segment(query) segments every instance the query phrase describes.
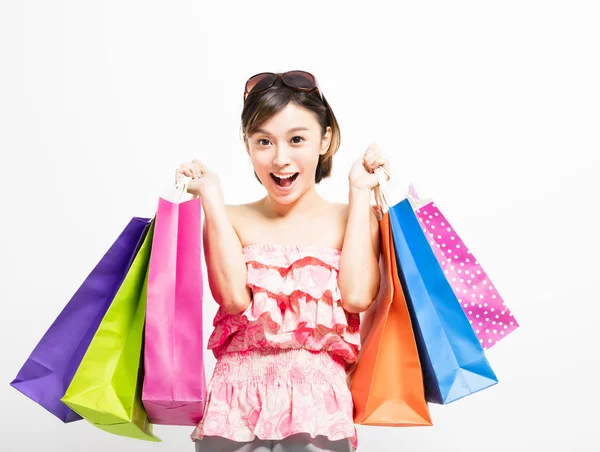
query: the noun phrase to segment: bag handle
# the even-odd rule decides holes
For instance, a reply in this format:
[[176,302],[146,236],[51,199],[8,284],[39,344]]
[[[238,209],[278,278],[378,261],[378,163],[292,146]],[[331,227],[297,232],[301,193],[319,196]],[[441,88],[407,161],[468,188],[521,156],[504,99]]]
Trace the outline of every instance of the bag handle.
[[382,165],[374,170],[374,174],[377,179],[379,185],[374,188],[376,202],[381,211],[381,217],[393,206],[395,205],[407,196],[402,190],[399,194],[397,186],[398,180],[391,175]]
[[374,194],[378,212],[380,220],[389,209],[389,199],[386,185],[387,181],[385,175],[387,175],[391,180],[391,176],[387,170],[383,169],[383,167],[379,167],[374,170],[374,174],[377,178],[378,184],[374,189]]
[[[417,200],[413,197],[411,192],[402,188],[403,186],[398,177],[392,177],[390,173],[382,167],[379,167],[374,170],[375,177],[376,175],[379,184],[374,188],[375,200],[380,211],[381,218],[389,209],[405,199],[408,199],[414,209],[418,208],[419,200]],[[390,178],[387,180],[386,175]]]
[[179,203],[181,198],[185,192],[187,194],[187,187],[192,178],[188,176],[181,175],[176,184],[170,196],[169,195],[169,200],[174,203]]

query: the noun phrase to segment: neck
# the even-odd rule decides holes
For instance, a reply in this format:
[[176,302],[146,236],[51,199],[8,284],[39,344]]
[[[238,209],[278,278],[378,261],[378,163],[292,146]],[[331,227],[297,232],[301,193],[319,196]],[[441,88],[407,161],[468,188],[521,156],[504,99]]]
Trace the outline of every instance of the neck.
[[303,216],[314,211],[316,207],[320,206],[324,200],[316,191],[316,187],[314,184],[296,200],[292,203],[288,204],[282,204],[278,202],[268,194],[261,201],[267,215],[273,218],[288,218],[298,216]]

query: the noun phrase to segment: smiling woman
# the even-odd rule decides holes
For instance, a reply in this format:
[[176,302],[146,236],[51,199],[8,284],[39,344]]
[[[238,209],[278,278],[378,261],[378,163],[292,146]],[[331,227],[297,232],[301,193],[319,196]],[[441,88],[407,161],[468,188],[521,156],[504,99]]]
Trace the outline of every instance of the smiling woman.
[[[294,450],[301,451],[353,451],[357,444],[352,398],[347,382],[346,368],[356,361],[360,347],[360,315],[375,297],[379,286],[379,231],[377,219],[369,204],[374,167],[386,164],[376,148],[369,148],[351,169],[348,179],[350,185],[349,204],[330,203],[317,193],[316,184],[331,174],[333,156],[340,146],[340,130],[330,106],[320,92],[312,75],[300,70],[281,74],[263,73],[248,80],[242,118],[243,140],[257,179],[267,191],[266,196],[254,202],[223,209],[221,192],[198,183],[206,218],[204,247],[211,290],[220,304],[208,345],[218,359],[209,385],[204,417],[192,433],[198,451]],[[196,181],[212,174],[204,169]]]

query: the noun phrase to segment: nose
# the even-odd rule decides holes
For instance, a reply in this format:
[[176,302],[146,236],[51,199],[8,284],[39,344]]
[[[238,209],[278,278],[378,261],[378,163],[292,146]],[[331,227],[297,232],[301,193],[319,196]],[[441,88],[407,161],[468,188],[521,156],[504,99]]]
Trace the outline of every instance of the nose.
[[279,145],[275,147],[275,153],[273,159],[273,165],[277,167],[282,168],[290,164],[290,153],[288,147],[285,145]]

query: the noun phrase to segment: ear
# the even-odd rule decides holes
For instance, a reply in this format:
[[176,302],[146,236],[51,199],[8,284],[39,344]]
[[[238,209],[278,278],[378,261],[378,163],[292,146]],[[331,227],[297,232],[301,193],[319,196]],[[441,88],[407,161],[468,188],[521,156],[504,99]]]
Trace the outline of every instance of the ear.
[[327,129],[325,134],[322,138],[321,144],[320,155],[325,155],[329,149],[330,144],[331,142],[332,134],[332,130],[330,126],[327,126]]

